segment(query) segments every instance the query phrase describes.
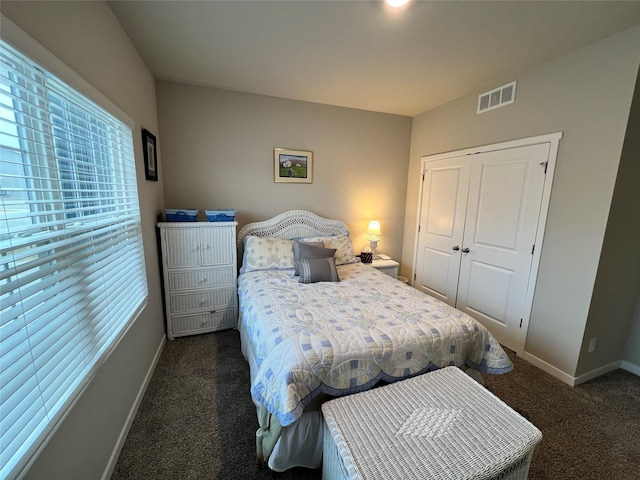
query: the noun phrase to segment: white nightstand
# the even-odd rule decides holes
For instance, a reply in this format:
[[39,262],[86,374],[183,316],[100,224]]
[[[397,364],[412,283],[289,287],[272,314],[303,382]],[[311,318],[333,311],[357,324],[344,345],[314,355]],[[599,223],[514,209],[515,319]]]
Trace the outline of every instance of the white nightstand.
[[394,278],[397,278],[398,272],[399,263],[393,260],[389,260],[375,259],[370,265],[373,267]]

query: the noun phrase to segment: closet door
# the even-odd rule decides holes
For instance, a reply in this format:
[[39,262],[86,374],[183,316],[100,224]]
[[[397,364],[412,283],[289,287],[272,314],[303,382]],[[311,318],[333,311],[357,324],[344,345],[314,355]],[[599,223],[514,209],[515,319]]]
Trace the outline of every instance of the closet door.
[[463,241],[466,208],[471,166],[470,160],[465,156],[430,162],[424,172],[421,213],[417,257],[417,266],[414,287],[455,307],[458,285],[458,279]]
[[533,257],[534,247],[545,177],[545,167],[549,152],[549,144],[534,145],[473,155],[473,160],[467,205],[456,307],[482,322],[496,337],[501,344],[513,349],[524,343],[525,329],[520,329]]
[[533,245],[543,238],[560,133],[432,156],[424,157],[416,256],[414,287],[460,309],[486,326],[501,344],[521,354],[524,348],[540,256],[541,245]]

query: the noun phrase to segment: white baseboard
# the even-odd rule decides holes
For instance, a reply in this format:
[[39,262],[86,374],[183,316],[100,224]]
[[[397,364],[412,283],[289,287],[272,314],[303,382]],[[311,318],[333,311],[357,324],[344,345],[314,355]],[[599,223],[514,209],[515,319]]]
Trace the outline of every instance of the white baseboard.
[[564,372],[550,364],[529,353],[525,351],[522,355],[522,358],[528,362],[571,386],[575,386],[576,378]]
[[575,385],[578,385],[600,376],[620,368],[621,361],[615,361],[610,363],[590,371],[577,377],[576,378]]
[[522,358],[535,366],[557,378],[571,386],[576,386],[595,378],[615,370],[621,368],[634,374],[640,376],[640,366],[624,361],[615,361],[588,372],[577,377],[572,376],[562,371],[550,364],[526,352],[523,352]]
[[620,365],[620,369],[621,368],[627,371],[636,375],[640,376],[640,366],[634,364],[626,361],[621,361]]
[[114,469],[131,427],[134,419],[146,390],[154,372],[166,342],[166,335],[163,335],[162,339],[157,349],[153,360],[141,385],[133,405],[130,410],[129,414],[123,427],[102,477],[102,480],[107,480],[111,478]]

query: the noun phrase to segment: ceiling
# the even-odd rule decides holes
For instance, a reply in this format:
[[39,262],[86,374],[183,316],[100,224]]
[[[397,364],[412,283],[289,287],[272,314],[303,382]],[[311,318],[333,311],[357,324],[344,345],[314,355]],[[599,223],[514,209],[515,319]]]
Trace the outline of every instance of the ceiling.
[[128,0],[107,2],[147,65],[157,79],[388,113],[413,116],[470,93],[479,93],[516,79],[519,73],[640,23],[640,1],[414,1],[403,8],[393,10],[381,1],[311,0],[287,1],[148,1]]

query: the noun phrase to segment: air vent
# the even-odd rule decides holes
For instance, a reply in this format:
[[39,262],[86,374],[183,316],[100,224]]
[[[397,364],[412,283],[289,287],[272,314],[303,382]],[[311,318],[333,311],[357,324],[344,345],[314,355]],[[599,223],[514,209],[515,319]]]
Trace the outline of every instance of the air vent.
[[481,113],[501,107],[514,102],[515,100],[516,85],[517,81],[515,81],[479,95],[478,99],[477,114]]

